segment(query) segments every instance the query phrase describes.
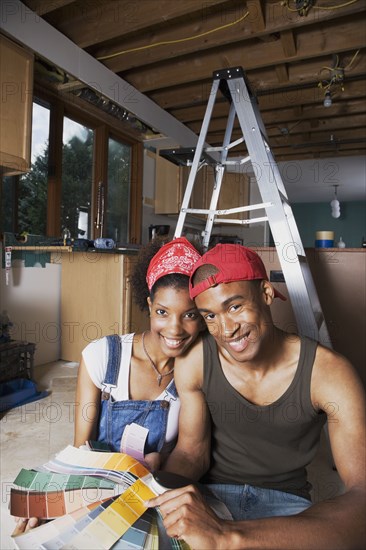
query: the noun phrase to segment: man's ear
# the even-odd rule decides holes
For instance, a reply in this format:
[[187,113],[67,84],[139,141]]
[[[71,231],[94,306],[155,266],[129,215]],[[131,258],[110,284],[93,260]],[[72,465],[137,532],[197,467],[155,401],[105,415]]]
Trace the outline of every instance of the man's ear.
[[274,289],[272,285],[269,281],[263,280],[261,283],[262,294],[264,298],[266,305],[270,306],[272,303],[274,299]]

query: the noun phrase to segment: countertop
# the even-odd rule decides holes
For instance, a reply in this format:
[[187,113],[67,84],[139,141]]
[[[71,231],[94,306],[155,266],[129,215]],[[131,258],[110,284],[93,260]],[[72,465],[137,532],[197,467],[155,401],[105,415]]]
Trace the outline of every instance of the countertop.
[[11,246],[12,251],[30,251],[43,252],[47,253],[51,252],[72,253],[72,252],[90,254],[102,253],[105,254],[130,254],[134,255],[138,253],[139,249],[131,247],[124,247],[109,249],[99,249],[91,248],[85,249],[69,246],[54,246],[28,245],[30,246],[25,245],[17,246]]

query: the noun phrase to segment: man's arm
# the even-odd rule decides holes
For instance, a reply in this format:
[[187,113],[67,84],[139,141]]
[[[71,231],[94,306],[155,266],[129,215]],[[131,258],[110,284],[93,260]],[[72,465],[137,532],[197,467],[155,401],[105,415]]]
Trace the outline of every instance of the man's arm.
[[77,386],[75,404],[75,416],[74,439],[74,445],[78,447],[85,444],[86,441],[96,438],[98,418],[99,418],[100,396],[100,390],[95,386],[88,373],[84,360],[82,359],[80,363],[78,374]]
[[181,407],[179,417],[179,428],[177,445],[168,458],[164,466],[164,470],[176,473],[197,481],[208,469],[210,460],[210,419],[207,405],[201,389],[203,377],[203,349],[201,338],[193,346],[186,355],[175,359],[175,382],[181,402]]
[[321,502],[294,516],[265,518],[256,520],[235,522],[218,521],[194,488],[190,487],[167,492],[153,500],[149,505],[159,505],[163,515],[168,534],[184,539],[192,548],[219,548],[244,549],[249,548],[293,550],[299,549],[314,550],[362,550],[366,543],[365,525],[364,521],[366,488],[365,439],[365,398],[362,386],[351,365],[344,358],[333,352],[320,347],[318,351],[312,382],[312,397],[327,414],[329,423],[329,432],[334,460],[340,476],[345,485],[345,493],[334,498]]

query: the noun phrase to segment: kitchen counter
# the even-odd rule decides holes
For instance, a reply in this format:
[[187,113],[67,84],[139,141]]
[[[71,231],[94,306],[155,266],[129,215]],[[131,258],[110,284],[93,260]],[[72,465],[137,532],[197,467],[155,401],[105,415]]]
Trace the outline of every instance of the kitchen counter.
[[124,247],[109,249],[98,249],[92,248],[84,249],[71,246],[54,246],[26,245],[20,245],[12,246],[10,245],[13,251],[33,251],[41,253],[44,252],[54,252],[70,253],[74,252],[76,253],[93,254],[97,253],[118,254],[137,254],[140,248]]

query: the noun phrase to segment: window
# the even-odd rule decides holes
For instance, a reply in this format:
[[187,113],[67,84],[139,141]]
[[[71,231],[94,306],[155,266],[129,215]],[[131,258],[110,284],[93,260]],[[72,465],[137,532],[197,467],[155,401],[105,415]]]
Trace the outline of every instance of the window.
[[66,228],[70,231],[72,238],[86,238],[90,239],[92,234],[90,222],[91,216],[92,179],[93,169],[93,152],[94,134],[93,130],[67,117],[64,117],[63,126],[62,169],[61,214],[61,223],[62,229]]
[[[51,93],[38,90],[33,106],[32,145],[32,168],[27,175],[2,177],[1,231],[18,233],[23,232],[61,238],[63,228],[69,229],[72,238],[84,238],[93,239],[102,235],[96,229],[97,209],[103,207],[103,212],[99,212],[103,220],[102,236],[121,242],[139,243],[141,236],[141,166],[141,144],[119,133],[119,123],[103,113],[92,112],[61,100]],[[103,187],[103,206],[98,199],[98,189],[101,183]]]
[[48,105],[33,102],[32,123],[32,142],[31,157],[32,163],[30,172],[19,176],[7,176],[3,178],[2,221],[2,231],[15,232],[21,232],[26,231],[33,234],[46,234],[47,208],[48,155],[49,149],[48,145],[49,133],[50,111]]
[[128,242],[129,238],[128,230],[129,224],[129,183],[131,180],[131,148],[115,139],[109,138],[108,147],[108,184],[107,201],[108,205],[107,216],[107,231],[106,236],[112,238],[117,242]]

